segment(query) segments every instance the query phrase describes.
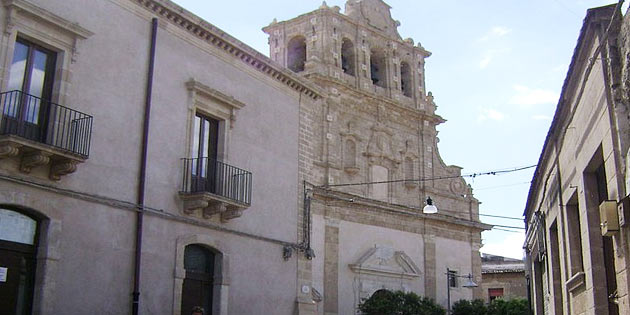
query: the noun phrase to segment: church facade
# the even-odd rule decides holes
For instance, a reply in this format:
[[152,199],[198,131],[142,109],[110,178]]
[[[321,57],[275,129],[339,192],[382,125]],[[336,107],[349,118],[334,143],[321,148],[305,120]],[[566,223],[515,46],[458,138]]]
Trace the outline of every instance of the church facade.
[[[480,232],[491,227],[478,220],[478,204],[458,167],[445,165],[438,152],[436,126],[444,122],[424,82],[424,61],[431,53],[398,34],[387,4],[379,0],[347,1],[345,13],[328,5],[286,22],[275,22],[263,29],[270,36],[270,58],[168,0],[36,0],[3,0],[0,9],[0,263],[0,309],[20,314],[190,314],[193,308],[202,307],[206,314],[354,314],[361,301],[380,289],[413,291],[446,306],[447,290],[452,299],[482,297],[479,289],[462,288],[445,273],[481,281]],[[421,211],[429,197],[439,209],[436,215]]]
[[[396,30],[400,23],[391,17],[389,5],[379,0],[346,1],[344,14],[339,7],[329,7],[325,3],[318,9],[287,21],[274,21],[263,29],[269,36],[270,58],[312,82],[329,96],[322,102],[300,108],[300,127],[301,173],[309,200],[312,225],[311,245],[315,253],[314,259],[299,266],[310,278],[322,301],[317,307],[319,314],[354,314],[361,301],[380,289],[412,291],[432,298],[445,307],[447,303],[447,285],[451,286],[451,300],[481,298],[481,289],[461,288],[455,283],[447,281],[447,271],[459,275],[472,275],[475,281],[481,281],[480,232],[490,226],[480,223],[478,214],[479,202],[474,197],[471,189],[461,177],[461,167],[445,165],[439,154],[436,126],[445,122],[437,113],[432,93],[426,91],[424,63],[431,53],[409,38],[403,40]],[[423,214],[421,210],[429,197],[439,208],[439,214]]]

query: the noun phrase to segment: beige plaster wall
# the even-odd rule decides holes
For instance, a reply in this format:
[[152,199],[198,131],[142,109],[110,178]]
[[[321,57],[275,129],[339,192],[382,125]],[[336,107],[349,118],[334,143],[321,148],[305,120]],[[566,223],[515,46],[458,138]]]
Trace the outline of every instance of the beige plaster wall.
[[[362,301],[357,299],[357,286],[363,277],[349,269],[349,264],[355,264],[371,247],[389,247],[399,251],[404,251],[413,261],[422,273],[424,269],[423,240],[421,235],[396,230],[344,221],[339,221],[339,314],[354,314],[356,305]],[[406,289],[407,284],[399,279],[393,283],[382,283],[387,288],[396,289],[413,291],[420,295],[424,294],[424,274],[412,281]]]
[[[291,314],[294,308],[296,285],[296,254],[288,261],[283,261],[280,241],[297,243],[298,115],[300,100],[305,104],[312,100],[220,49],[191,35],[180,27],[161,18],[158,31],[148,155],[147,184],[145,204],[159,215],[145,215],[141,286],[141,313],[170,314],[173,308],[176,241],[178,237],[194,234],[204,235],[218,242],[230,256],[229,314]],[[133,1],[119,0],[82,1],[78,0],[31,0],[35,5],[73,23],[77,23],[94,34],[79,43],[75,62],[67,65],[71,74],[63,87],[61,104],[94,116],[90,156],[73,174],[65,176],[58,182],[49,182],[45,169],[36,169],[28,176],[17,171],[17,159],[0,162],[0,175],[17,178],[17,182],[0,181],[0,190],[10,196],[22,194],[18,201],[0,197],[0,203],[30,207],[59,224],[56,270],[47,271],[44,288],[56,285],[45,297],[45,313],[54,314],[108,313],[121,314],[130,311],[136,214],[120,205],[125,202],[135,204],[150,35],[150,18],[154,15]],[[236,113],[225,158],[227,163],[253,172],[252,204],[241,217],[226,223],[184,215],[178,193],[181,188],[182,169],[181,158],[188,157],[190,148],[187,136],[190,96],[184,84],[192,78],[243,103],[245,107]],[[238,231],[243,235],[218,232],[216,228]],[[102,200],[115,200],[112,205],[104,206]],[[0,24],[0,33],[5,31],[5,22]],[[0,55],[6,57],[12,51],[2,51]],[[28,180],[42,185],[29,186]],[[0,17],[4,16],[4,5],[0,10]]]
[[[439,237],[435,237],[436,281],[436,301],[443,306],[447,306],[447,275],[446,277],[447,268],[453,270],[457,271],[458,275],[467,275],[473,272],[471,266],[471,246],[469,242],[459,241]],[[460,286],[450,289],[451,299],[451,303],[463,299],[471,300],[473,295],[473,290],[469,288],[464,288],[460,285],[468,280],[464,278],[457,279]],[[474,279],[475,283],[479,283],[481,279]]]

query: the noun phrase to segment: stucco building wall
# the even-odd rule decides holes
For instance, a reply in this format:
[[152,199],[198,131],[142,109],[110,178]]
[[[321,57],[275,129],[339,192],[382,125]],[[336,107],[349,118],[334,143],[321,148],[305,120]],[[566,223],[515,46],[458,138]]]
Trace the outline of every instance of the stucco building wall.
[[627,98],[621,97],[619,80],[623,69],[620,57],[628,48],[618,42],[621,19],[619,9],[612,6],[590,9],[587,13],[554,119],[540,158],[528,199],[526,211],[528,261],[532,283],[533,306],[537,314],[625,314],[629,312],[627,262],[627,226],[622,223],[620,229],[603,237],[600,216],[600,204],[610,201],[617,211],[607,222],[622,222],[627,206],[623,203],[628,191],[624,184],[627,173],[624,147],[628,138],[626,125]]
[[[130,312],[134,261],[137,191],[152,17],[159,18],[150,123],[140,282],[140,313],[178,314],[184,270],[178,259],[186,244],[202,244],[221,253],[223,274],[215,276],[216,304],[221,306],[211,314],[290,314],[295,310],[297,279],[297,255],[283,259],[283,247],[297,248],[300,219],[298,215],[298,116],[300,106],[317,102],[318,91],[242,43],[168,1],[119,1],[51,1],[8,1],[0,9],[0,16],[5,22],[10,14],[15,24],[0,23],[3,39],[0,54],[3,88],[7,83],[8,72],[16,36],[27,39],[58,53],[57,70],[53,96],[54,102],[94,116],[90,155],[73,173],[55,181],[48,179],[48,166],[36,166],[29,174],[19,171],[22,155],[3,159],[0,165],[0,202],[3,206],[36,216],[40,221],[36,291],[33,311],[38,314],[75,314],[84,313],[121,314]],[[221,121],[220,157],[222,161],[253,173],[251,205],[244,210],[241,217],[226,221],[217,214],[205,218],[200,210],[187,213],[180,194],[184,172],[182,158],[191,158],[191,123],[199,96],[186,84],[192,80],[217,93],[209,99],[209,108],[227,108],[223,103],[243,104]],[[59,18],[87,30],[87,36],[66,47],[64,38],[54,39],[55,32],[68,33],[63,27],[48,21]],[[213,37],[201,38],[201,31]]]

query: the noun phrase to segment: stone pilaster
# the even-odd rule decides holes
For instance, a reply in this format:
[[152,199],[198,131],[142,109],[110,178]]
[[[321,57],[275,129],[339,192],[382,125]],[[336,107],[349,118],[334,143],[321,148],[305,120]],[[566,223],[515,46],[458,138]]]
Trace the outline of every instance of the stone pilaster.
[[428,234],[424,236],[424,273],[425,279],[424,283],[425,287],[425,296],[431,298],[435,300],[437,298],[436,277],[436,258],[435,235]]
[[324,314],[329,315],[338,314],[338,285],[339,263],[339,229],[338,224],[330,224],[327,220],[327,224],[325,228],[324,278]]
[[472,232],[471,235],[471,272],[473,276],[473,280],[478,284],[478,287],[472,289],[473,299],[484,299],[484,294],[483,289],[481,285],[481,274],[482,270],[481,265],[481,258],[479,250],[481,246],[480,236],[478,232],[476,236]]

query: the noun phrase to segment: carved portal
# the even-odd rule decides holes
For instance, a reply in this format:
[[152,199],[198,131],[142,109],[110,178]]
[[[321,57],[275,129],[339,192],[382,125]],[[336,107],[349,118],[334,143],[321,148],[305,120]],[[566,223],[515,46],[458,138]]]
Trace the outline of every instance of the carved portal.
[[412,287],[414,283],[420,280],[420,270],[406,253],[390,247],[382,246],[377,246],[370,249],[355,263],[349,265],[350,269],[355,273],[354,279],[357,295],[355,300],[360,301],[371,296],[375,292],[380,289],[409,291]]

